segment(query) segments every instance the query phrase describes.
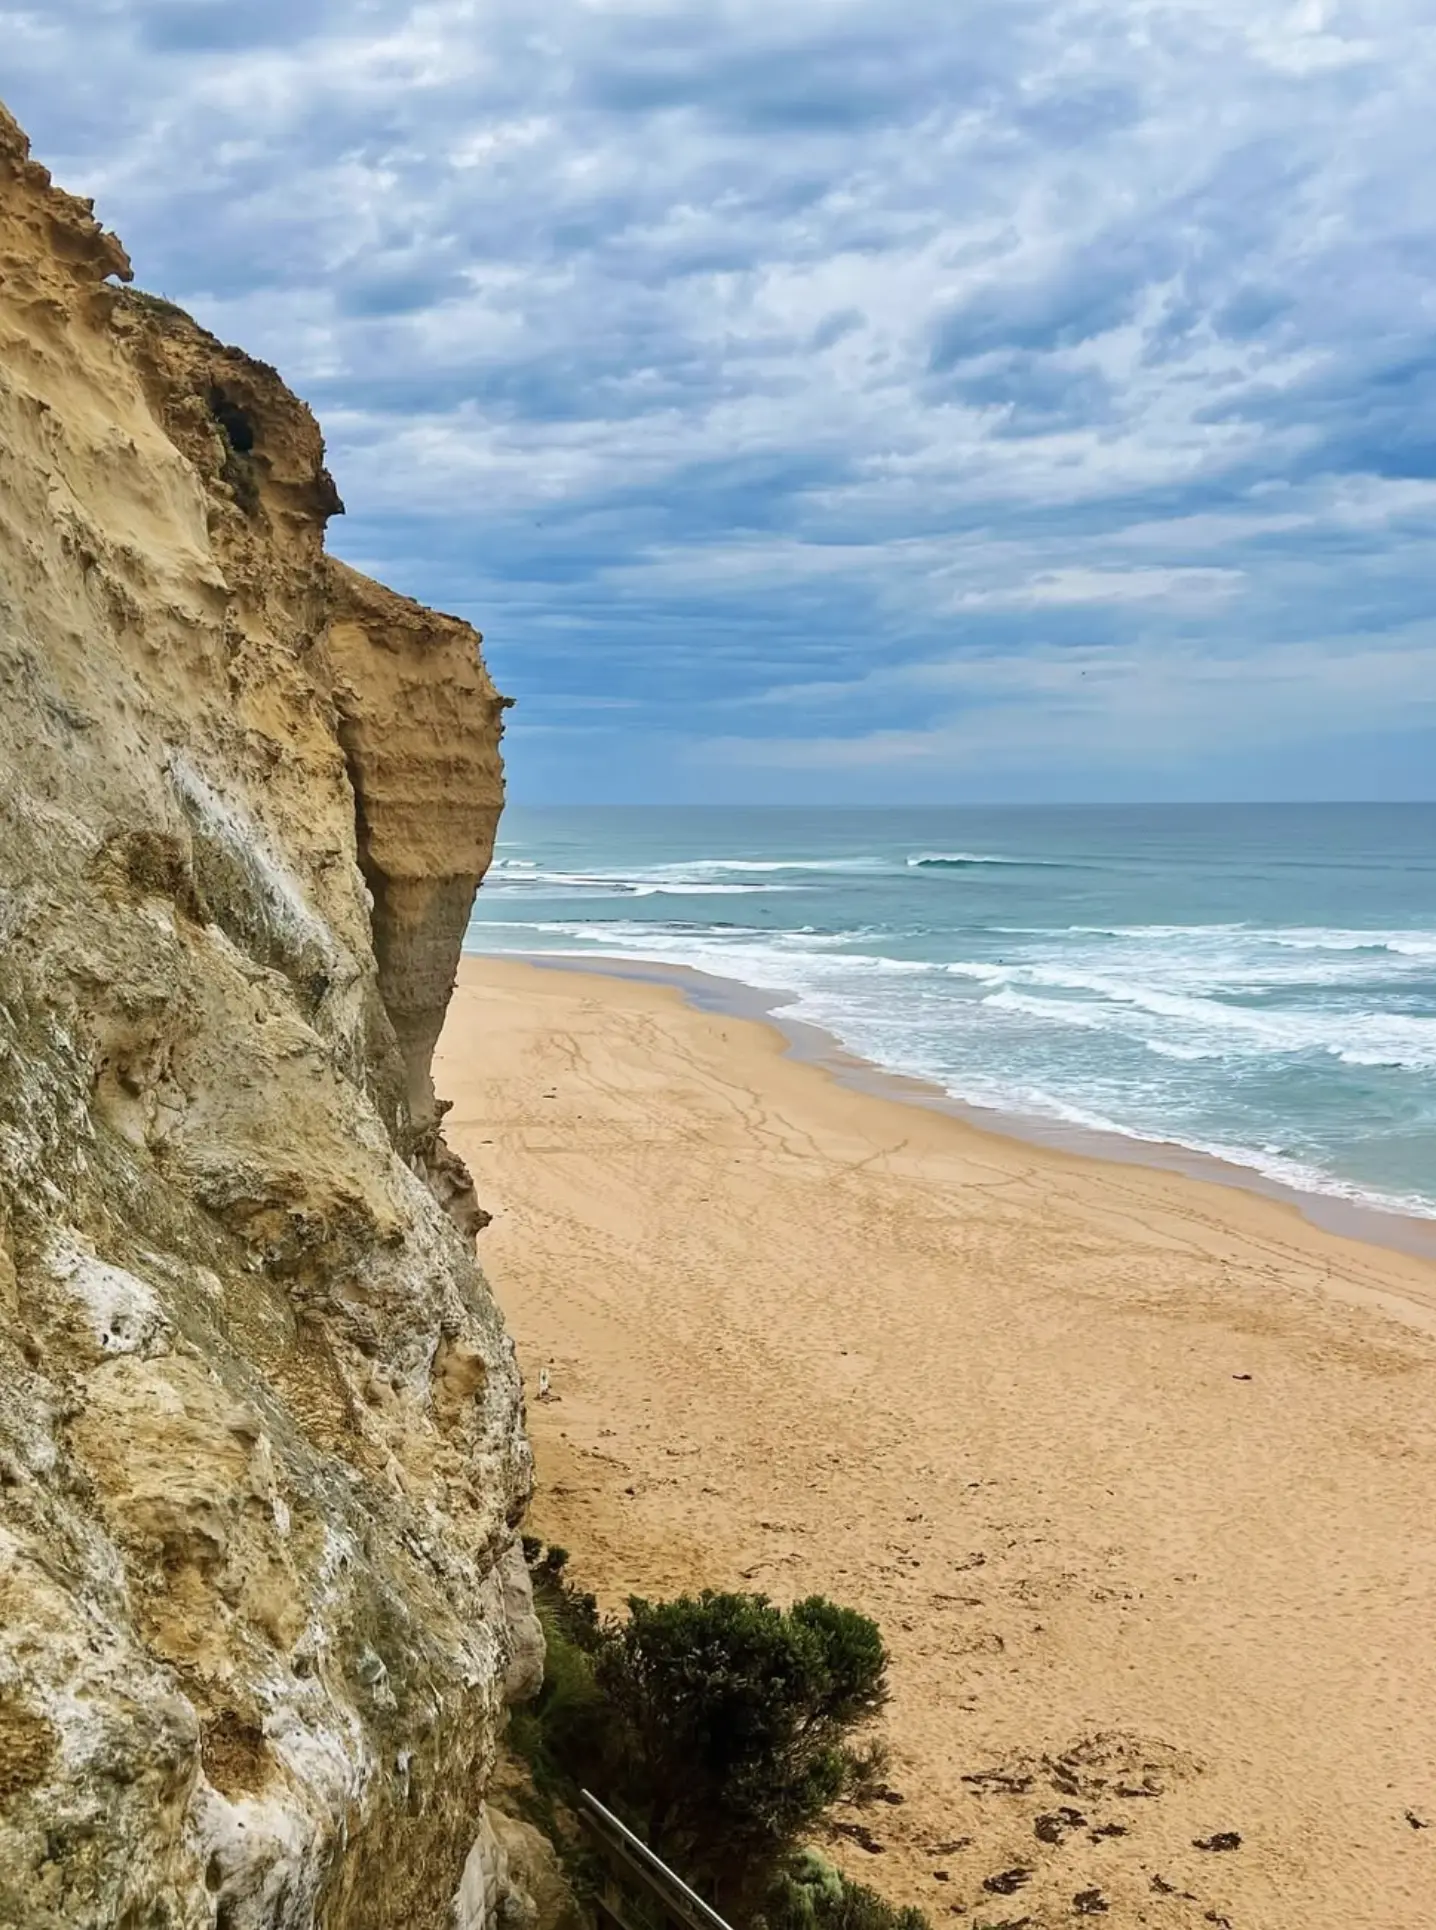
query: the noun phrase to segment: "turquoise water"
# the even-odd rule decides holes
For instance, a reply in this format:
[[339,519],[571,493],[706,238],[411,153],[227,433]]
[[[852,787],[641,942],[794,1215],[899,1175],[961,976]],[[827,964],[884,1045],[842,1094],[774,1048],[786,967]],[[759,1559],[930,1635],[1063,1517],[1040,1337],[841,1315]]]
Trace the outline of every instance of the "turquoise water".
[[1248,1166],[1289,1185],[1436,1218],[1436,805],[815,811],[703,809],[510,810],[494,868],[475,905],[469,951],[654,960],[715,973],[785,997],[785,1014],[818,1025],[876,1064],[935,1082],[968,1103],[1143,1140],[1172,1142]]

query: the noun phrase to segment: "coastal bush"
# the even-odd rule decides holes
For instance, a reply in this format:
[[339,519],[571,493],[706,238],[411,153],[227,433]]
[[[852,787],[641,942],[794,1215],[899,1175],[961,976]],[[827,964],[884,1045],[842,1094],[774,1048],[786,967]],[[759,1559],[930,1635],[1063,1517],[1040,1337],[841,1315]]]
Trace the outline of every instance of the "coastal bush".
[[887,1657],[877,1628],[866,1616],[813,1596],[784,1611],[760,1595],[707,1592],[661,1604],[630,1598],[627,1619],[608,1628],[595,1660],[596,1678],[626,1737],[648,1840],[659,1854],[697,1874],[724,1903],[755,1902],[800,1836],[857,1783],[864,1765],[848,1738],[884,1704]]
[[524,1539],[524,1548],[533,1578],[535,1606],[545,1637],[544,1679],[538,1697],[512,1711],[509,1742],[528,1766],[537,1790],[548,1801],[571,1799],[585,1781],[606,1781],[610,1713],[596,1680],[594,1658],[604,1635],[594,1596],[570,1586],[563,1577],[568,1551]]
[[752,1914],[781,1892],[784,1930],[919,1930],[921,1917],[894,1912],[861,1886],[846,1884],[825,1904],[810,1900],[805,1918],[802,1890],[815,1888],[797,1844],[843,1798],[860,1799],[881,1769],[881,1752],[857,1745],[855,1736],[886,1702],[887,1654],[872,1620],[815,1595],[784,1610],[761,1595],[709,1591],[658,1604],[634,1596],[622,1618],[600,1618],[593,1598],[567,1583],[565,1551],[527,1547],[548,1648],[544,1686],[532,1706],[514,1715],[514,1742],[551,1800],[572,1800],[580,1786],[590,1786],[717,1908]]
[[917,1908],[894,1906],[868,1887],[844,1876],[814,1850],[806,1850],[792,1860],[771,1885],[759,1916],[754,1921],[754,1930],[929,1930],[928,1918]]

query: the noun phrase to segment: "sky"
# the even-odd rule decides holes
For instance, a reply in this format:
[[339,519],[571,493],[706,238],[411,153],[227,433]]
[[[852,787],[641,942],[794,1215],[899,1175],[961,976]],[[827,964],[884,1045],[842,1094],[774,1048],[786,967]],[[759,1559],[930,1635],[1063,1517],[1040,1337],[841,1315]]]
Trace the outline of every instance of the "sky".
[[478,625],[510,712],[510,795],[523,802],[877,803],[1436,796],[1436,224],[1436,34],[1421,0],[431,0],[0,0],[0,92],[61,184],[88,195],[130,248],[139,282],[280,369],[319,414],[347,512],[330,545],[358,567]]

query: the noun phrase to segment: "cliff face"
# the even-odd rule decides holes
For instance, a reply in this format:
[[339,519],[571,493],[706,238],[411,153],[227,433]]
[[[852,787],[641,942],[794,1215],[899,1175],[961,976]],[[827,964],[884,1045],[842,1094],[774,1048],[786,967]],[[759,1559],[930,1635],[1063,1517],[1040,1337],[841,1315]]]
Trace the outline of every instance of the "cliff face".
[[396,597],[323,556],[324,521],[339,507],[314,421],[271,370],[216,342],[177,311],[110,285],[129,265],[83,204],[55,190],[0,109],[0,1920],[20,1926],[239,1930],[441,1925],[462,1885],[466,1920],[482,1924],[499,1905],[498,1853],[481,1804],[506,1699],[532,1688],[539,1643],[513,1534],[531,1478],[512,1351],[472,1254],[473,1192],[440,1136],[429,1066],[473,889],[488,861],[501,797],[498,700],[467,628]]
[[[491,860],[504,791],[499,744],[502,707],[467,626],[396,595],[337,562],[330,561],[328,643],[341,736],[356,797],[359,862],[373,898],[373,938],[381,997],[401,1053],[414,1156],[433,1188],[466,1230],[477,1231],[483,1222],[466,1171],[444,1145],[430,1069],[448,1003],[473,895]],[[464,719],[484,721],[483,729],[462,728]]]

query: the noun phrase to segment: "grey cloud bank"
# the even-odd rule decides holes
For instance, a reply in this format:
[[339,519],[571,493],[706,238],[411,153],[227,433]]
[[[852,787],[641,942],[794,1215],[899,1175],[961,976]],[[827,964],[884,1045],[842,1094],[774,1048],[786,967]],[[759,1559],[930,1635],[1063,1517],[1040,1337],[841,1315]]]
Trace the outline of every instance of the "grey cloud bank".
[[4,92],[48,164],[126,237],[143,283],[278,365],[321,413],[350,517],[334,529],[341,554],[482,624],[499,679],[520,698],[511,741],[515,791],[522,798],[1428,795],[1436,768],[1436,624],[1430,616],[1436,468],[1436,244],[1423,203],[1433,164],[1436,51],[1417,5],[984,1],[965,7],[844,0],[690,4],[211,4],[211,0],[0,7]]

